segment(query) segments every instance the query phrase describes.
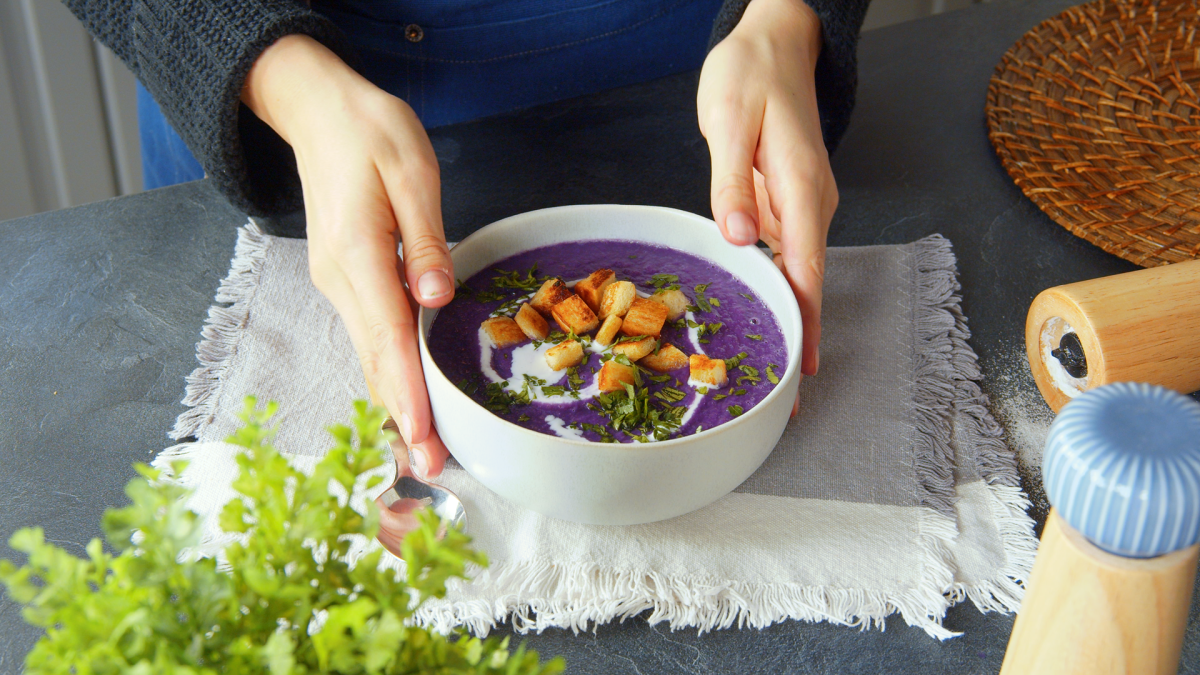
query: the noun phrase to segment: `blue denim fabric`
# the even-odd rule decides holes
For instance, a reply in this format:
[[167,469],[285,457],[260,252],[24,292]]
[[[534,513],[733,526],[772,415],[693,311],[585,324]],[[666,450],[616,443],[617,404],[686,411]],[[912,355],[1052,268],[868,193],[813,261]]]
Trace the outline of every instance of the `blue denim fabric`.
[[184,142],[164,117],[159,106],[139,81],[137,85],[137,104],[141,157],[143,169],[143,188],[148,190],[203,178],[204,170],[191,153]]
[[[721,0],[421,0],[379,2],[370,0],[313,0],[313,9],[330,18],[346,33],[362,58],[358,66],[373,83],[408,102],[428,129],[700,68],[705,56],[708,38]],[[200,178],[203,172],[148,96],[139,88],[139,112],[147,188]]]

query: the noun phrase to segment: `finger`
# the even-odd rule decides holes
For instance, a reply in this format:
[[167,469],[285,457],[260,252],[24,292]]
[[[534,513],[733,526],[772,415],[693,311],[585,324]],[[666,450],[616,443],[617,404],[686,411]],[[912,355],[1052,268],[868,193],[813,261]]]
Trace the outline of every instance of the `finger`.
[[826,236],[829,216],[825,214],[820,187],[811,177],[797,178],[787,181],[791,191],[773,185],[772,194],[786,195],[781,197],[782,249],[781,253],[783,270],[796,296],[800,308],[803,328],[803,341],[801,372],[806,375],[816,375],[819,368],[820,321],[825,267]]
[[391,507],[385,506],[383,501],[381,497],[375,502],[380,514],[379,531],[376,539],[390,552],[398,557],[402,556],[402,543],[405,536],[410,532],[418,528],[420,523],[414,513],[421,505],[419,501],[409,499],[396,501]]
[[440,179],[436,160],[430,147],[427,157],[406,161],[402,168],[387,168],[382,176],[397,223],[403,250],[404,276],[416,302],[429,307],[441,307],[450,301],[454,295],[453,268],[445,238],[440,205]]
[[401,461],[409,461],[418,478],[426,480],[440,475],[449,456],[449,451],[442,441],[435,427],[431,427],[429,433],[422,442],[414,444],[410,447],[410,457],[405,458]]
[[343,314],[367,376],[377,389],[396,420],[406,444],[420,443],[427,437],[430,426],[430,412],[418,348],[415,317],[400,279],[394,238],[386,234],[363,236],[343,251],[339,259],[345,261],[342,270],[352,289],[358,312],[349,311]]
[[755,169],[754,176],[760,240],[767,244],[773,254],[781,253],[780,233],[780,224],[772,209],[769,196],[769,192],[766,186],[765,178],[761,172]]
[[749,109],[726,104],[707,118],[704,128],[709,147],[712,167],[711,192],[711,204],[715,220],[727,240],[737,245],[751,245],[759,240],[758,208],[754,188],[753,163],[762,122],[761,108],[756,114]]

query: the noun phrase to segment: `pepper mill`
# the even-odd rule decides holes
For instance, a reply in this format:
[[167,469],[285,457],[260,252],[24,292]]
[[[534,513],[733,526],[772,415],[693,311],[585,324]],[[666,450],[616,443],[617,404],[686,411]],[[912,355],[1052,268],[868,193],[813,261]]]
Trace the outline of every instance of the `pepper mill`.
[[1025,332],[1027,355],[1033,376],[1046,402],[1056,412],[1073,398],[1090,389],[1114,382],[1131,381],[1158,384],[1185,394],[1200,389],[1200,259],[1049,288],[1038,295],[1029,308]]
[[1044,675],[1168,674],[1177,672],[1200,546],[1200,403],[1166,388],[1138,383],[1119,383],[1086,391],[1066,405],[1051,427],[1043,459],[1043,481],[1052,507],[1002,666],[1001,675]]

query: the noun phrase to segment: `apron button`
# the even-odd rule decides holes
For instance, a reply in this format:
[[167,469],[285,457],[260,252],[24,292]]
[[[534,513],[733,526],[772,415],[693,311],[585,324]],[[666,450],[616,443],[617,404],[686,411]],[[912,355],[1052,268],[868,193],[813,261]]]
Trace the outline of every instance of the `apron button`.
[[405,29],[405,38],[409,41],[415,43],[420,42],[424,36],[424,31],[418,24],[410,24]]

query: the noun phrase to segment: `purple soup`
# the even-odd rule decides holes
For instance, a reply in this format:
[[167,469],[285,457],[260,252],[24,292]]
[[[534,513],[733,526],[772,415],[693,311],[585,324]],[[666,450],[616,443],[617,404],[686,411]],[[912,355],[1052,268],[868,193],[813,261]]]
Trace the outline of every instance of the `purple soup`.
[[[633,241],[596,240],[556,244],[527,251],[502,260],[461,283],[454,300],[436,314],[427,339],[431,356],[444,374],[471,398],[504,419],[542,433],[601,442],[620,442],[660,440],[710,429],[749,411],[766,397],[782,377],[787,363],[787,348],[777,318],[746,284],[713,262],[674,249]],[[594,343],[584,348],[584,362],[573,368],[554,372],[546,363],[544,352],[566,337],[549,317],[551,334],[546,341],[530,341],[503,348],[495,347],[480,330],[481,323],[492,316],[512,316],[546,279],[559,277],[570,287],[596,270],[613,269],[618,280],[633,282],[642,298],[662,289],[677,286],[691,301],[685,317],[664,324],[659,344],[672,344],[687,355],[700,353],[726,361],[728,382],[721,388],[689,386],[689,366],[664,373],[641,369],[632,400],[627,392],[599,393],[596,375],[612,353]]]

